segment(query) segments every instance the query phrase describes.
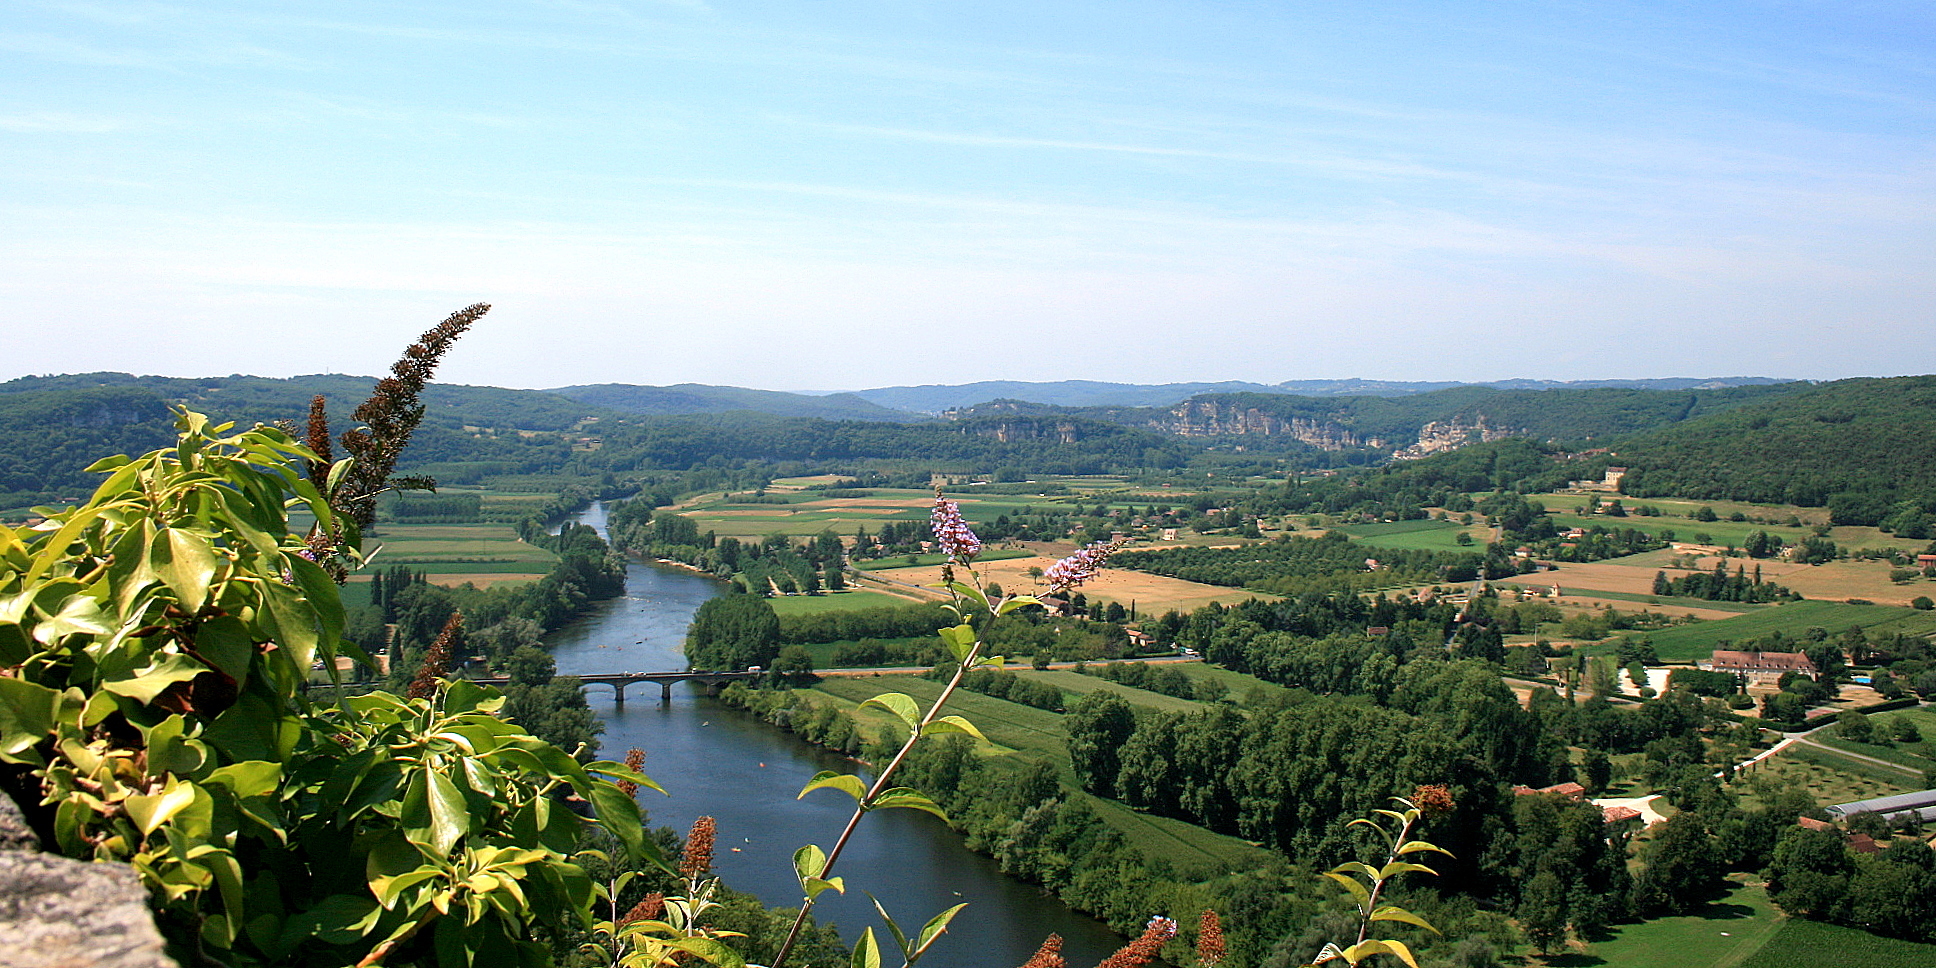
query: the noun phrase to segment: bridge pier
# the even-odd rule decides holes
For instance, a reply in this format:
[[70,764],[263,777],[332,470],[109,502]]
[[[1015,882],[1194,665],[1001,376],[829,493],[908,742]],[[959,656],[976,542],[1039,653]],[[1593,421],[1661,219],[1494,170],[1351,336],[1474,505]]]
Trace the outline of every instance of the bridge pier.
[[661,682],[662,690],[662,703],[670,704],[672,697],[672,680],[665,680]]
[[623,705],[625,701],[625,682],[614,682],[613,685],[615,692],[615,705]]

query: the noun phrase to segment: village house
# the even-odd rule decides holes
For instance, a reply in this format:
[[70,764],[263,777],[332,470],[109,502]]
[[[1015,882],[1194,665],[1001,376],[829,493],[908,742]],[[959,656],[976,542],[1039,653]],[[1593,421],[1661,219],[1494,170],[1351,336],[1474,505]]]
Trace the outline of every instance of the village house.
[[1790,672],[1805,675],[1811,679],[1819,679],[1819,673],[1811,660],[1804,653],[1784,652],[1753,652],[1729,650],[1715,650],[1710,659],[1696,662],[1698,668],[1709,671],[1732,673],[1745,676],[1752,681],[1773,681]]
[[1578,801],[1584,799],[1586,791],[1582,785],[1576,782],[1566,782],[1536,789],[1523,785],[1516,785],[1513,789],[1514,796],[1538,795],[1545,794],[1558,795],[1568,799]]

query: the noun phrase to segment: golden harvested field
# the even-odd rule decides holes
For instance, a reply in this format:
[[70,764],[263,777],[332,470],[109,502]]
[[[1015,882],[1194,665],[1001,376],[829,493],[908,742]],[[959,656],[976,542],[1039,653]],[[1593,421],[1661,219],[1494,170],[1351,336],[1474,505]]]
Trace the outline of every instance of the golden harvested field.
[[[1158,614],[1173,609],[1185,613],[1213,602],[1229,604],[1251,598],[1272,599],[1276,597],[1245,590],[1209,585],[1121,569],[1105,569],[1100,576],[1077,589],[1092,600],[1099,599],[1121,602],[1126,608],[1133,603],[1141,614]],[[1056,561],[1056,557],[1036,556],[986,562],[981,567],[985,581],[997,582],[1005,591],[1018,592],[1035,588],[1035,580],[1026,573],[1030,567],[1046,569]],[[940,581],[940,566],[884,570],[872,574],[895,581],[923,585]]]
[[[1907,605],[1917,596],[1936,597],[1936,584],[1922,578],[1903,585],[1892,584],[1888,577],[1892,567],[1888,562],[1847,560],[1828,563],[1819,566],[1777,561],[1760,562],[1764,579],[1781,584],[1810,599],[1838,601],[1854,598],[1866,599],[1880,604]],[[1703,558],[1699,565],[1710,570],[1717,561],[1728,561],[1730,569],[1744,559]]]
[[492,573],[458,574],[445,574],[432,571],[426,575],[427,582],[446,587],[459,587],[469,584],[481,589],[500,584],[519,584],[536,581],[544,577],[543,573],[525,574]]

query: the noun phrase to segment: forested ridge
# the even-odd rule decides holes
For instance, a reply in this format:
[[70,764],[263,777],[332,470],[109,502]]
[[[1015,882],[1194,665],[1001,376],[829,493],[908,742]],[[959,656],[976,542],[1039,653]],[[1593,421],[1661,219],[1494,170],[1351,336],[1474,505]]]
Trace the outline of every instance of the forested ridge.
[[1618,447],[1620,461],[1630,469],[1622,489],[1633,496],[1673,496],[1829,507],[1837,524],[1879,524],[1910,502],[1926,513],[1936,511],[1936,376],[1846,380],[1814,386],[1731,412],[1716,414],[1631,439]]

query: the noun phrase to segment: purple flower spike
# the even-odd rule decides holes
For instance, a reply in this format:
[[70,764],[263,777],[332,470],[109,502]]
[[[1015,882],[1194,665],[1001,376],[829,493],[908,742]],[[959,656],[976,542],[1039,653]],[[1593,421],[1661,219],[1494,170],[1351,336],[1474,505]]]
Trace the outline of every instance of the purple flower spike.
[[982,542],[969,527],[962,516],[957,503],[937,495],[931,515],[931,529],[938,543],[951,561],[964,562],[973,558],[982,550]]
[[1060,589],[1075,587],[1094,577],[1109,557],[1118,550],[1119,545],[1111,542],[1096,542],[1053,564],[1044,574],[1044,579],[1050,587]]

